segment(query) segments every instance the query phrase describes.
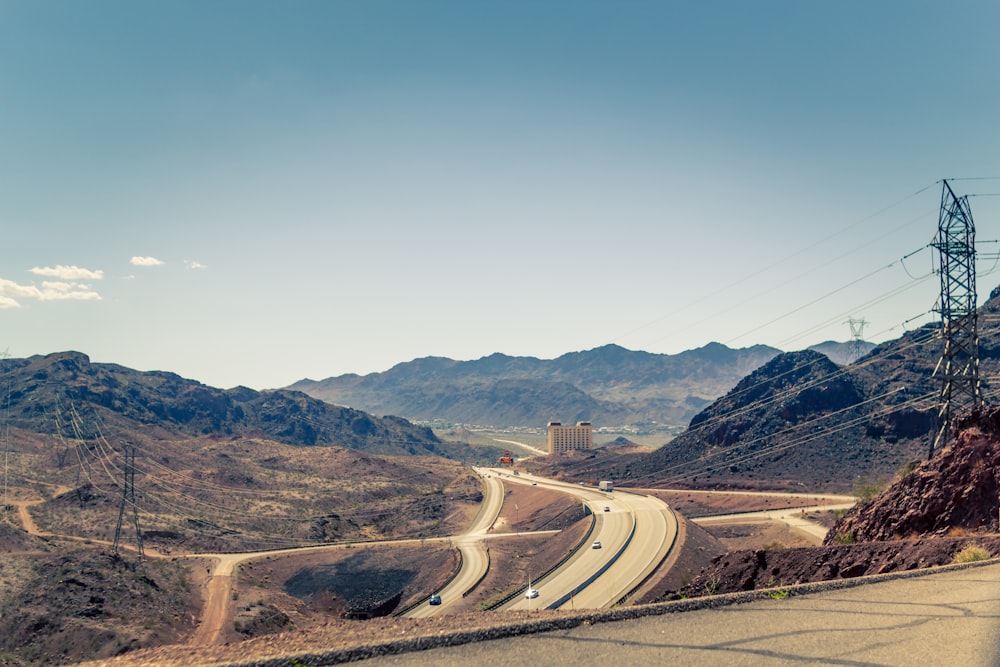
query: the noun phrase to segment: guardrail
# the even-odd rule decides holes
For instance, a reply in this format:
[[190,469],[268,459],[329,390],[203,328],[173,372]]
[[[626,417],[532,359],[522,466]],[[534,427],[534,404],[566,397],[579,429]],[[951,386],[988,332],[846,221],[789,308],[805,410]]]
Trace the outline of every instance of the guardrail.
[[[591,512],[591,524],[581,541],[553,566],[544,572],[536,579],[536,583],[541,581],[548,576],[561,567],[581,549],[586,544],[591,540],[588,539],[592,536],[596,523],[596,515]],[[517,589],[496,602],[492,603],[483,609],[488,611],[495,610],[514,599],[526,591],[527,585]]]
[[467,590],[462,593],[463,598],[468,596],[486,577],[489,573],[489,569],[491,564],[491,557],[489,553],[488,544],[485,551],[486,553],[486,566],[480,576]]
[[[398,617],[407,613],[429,601],[430,595],[419,599],[415,602],[408,605],[402,609],[395,612],[391,615]],[[458,566],[442,585],[440,589],[447,587],[460,573],[463,565],[463,556],[461,550],[456,547],[458,554]]]
[[596,572],[579,584],[572,590],[545,608],[547,609],[556,609],[567,602],[573,597],[592,583],[611,567],[621,556],[625,551],[629,545],[635,534],[637,523],[634,511],[632,514],[633,524],[629,534],[625,542],[613,556],[600,568]]
[[[679,530],[675,530],[673,538],[664,555],[653,569],[639,582],[616,601],[614,607],[622,604],[653,576],[662,564],[669,556],[675,545],[679,535]],[[676,512],[669,505],[665,511],[670,513],[673,516],[675,523],[678,523]]]

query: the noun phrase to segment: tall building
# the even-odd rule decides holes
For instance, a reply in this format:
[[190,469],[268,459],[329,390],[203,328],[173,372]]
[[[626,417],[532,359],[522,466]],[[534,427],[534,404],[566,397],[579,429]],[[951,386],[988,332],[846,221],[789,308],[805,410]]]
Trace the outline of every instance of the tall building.
[[548,451],[549,455],[566,452],[572,450],[588,450],[592,448],[592,426],[590,422],[579,422],[574,426],[564,426],[559,422],[552,421],[548,423]]

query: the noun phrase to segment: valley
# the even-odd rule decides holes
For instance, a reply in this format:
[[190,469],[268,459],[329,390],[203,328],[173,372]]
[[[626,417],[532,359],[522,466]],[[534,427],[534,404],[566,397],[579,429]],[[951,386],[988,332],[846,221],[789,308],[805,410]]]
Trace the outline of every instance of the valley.
[[[656,444],[660,436],[621,430],[595,448],[542,456],[546,442],[538,430],[419,424],[334,405],[293,390],[215,389],[163,372],[140,373],[70,352],[3,362],[9,385],[5,454],[5,509],[0,519],[0,643],[16,667],[52,662],[67,664],[93,659],[121,664],[180,664],[194,655],[230,660],[264,651],[367,651],[405,641],[525,632],[525,623],[540,630],[625,608],[631,613],[710,593],[755,589],[774,581],[809,581],[944,564],[975,541],[992,550],[991,534],[997,531],[995,507],[975,516],[956,512],[949,526],[918,524],[904,537],[863,531],[851,506],[858,495],[869,501],[891,484],[931,470],[915,458],[931,421],[925,372],[934,351],[929,331],[916,331],[876,348],[856,364],[841,367],[815,351],[780,354],[768,359],[695,414],[685,431]],[[983,331],[984,369],[996,366],[996,330]],[[510,448],[518,456],[513,468],[497,468],[501,451]],[[614,482],[613,493],[596,489],[599,479]],[[609,350],[626,366],[634,362],[621,350]],[[928,542],[916,549],[907,541],[928,535]],[[988,433],[991,421],[968,425]],[[1000,311],[995,297],[984,311]]]

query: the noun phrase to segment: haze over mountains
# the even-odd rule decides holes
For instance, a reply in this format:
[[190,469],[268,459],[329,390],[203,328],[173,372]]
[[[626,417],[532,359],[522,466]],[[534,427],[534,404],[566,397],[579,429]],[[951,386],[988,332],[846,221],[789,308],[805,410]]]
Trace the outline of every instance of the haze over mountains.
[[[738,383],[734,388],[695,416],[686,431],[666,445],[650,453],[621,455],[601,450],[552,462],[552,473],[575,479],[614,479],[630,485],[720,487],[851,490],[854,484],[884,481],[915,460],[925,459],[936,424],[938,395],[943,381],[932,373],[943,351],[939,325],[929,324],[874,348],[867,356],[848,366],[839,366],[813,350],[782,354],[773,358]],[[979,342],[980,376],[987,405],[996,398],[995,379],[1000,372],[1000,287],[979,310]]]
[[157,430],[181,436],[254,436],[298,446],[336,445],[375,454],[404,455],[437,455],[461,459],[474,459],[478,454],[466,446],[441,442],[429,429],[396,417],[378,418],[359,410],[331,405],[298,392],[283,390],[260,392],[242,386],[223,391],[165,371],[141,372],[114,364],[92,363],[84,353],[63,352],[23,359],[6,359],[0,366],[11,390],[6,405],[7,424],[25,431],[66,437],[93,438],[98,424],[106,436],[121,439],[142,439],[141,432]]
[[[614,344],[582,352],[570,352],[550,361],[531,357],[513,357],[498,353],[469,362],[429,356],[399,364],[385,372],[363,375],[350,374],[319,380],[304,379],[287,387],[335,404],[350,406],[376,414],[393,414],[420,421],[442,420],[451,422],[497,426],[542,426],[551,419],[567,422],[589,420],[600,426],[633,425],[653,430],[684,426],[695,414],[735,385],[740,379],[782,352],[764,344],[735,350],[718,343],[711,343],[700,348],[672,355],[629,350]],[[851,344],[828,342],[816,347],[839,363],[846,363],[853,352]],[[864,343],[865,352],[873,345]]]

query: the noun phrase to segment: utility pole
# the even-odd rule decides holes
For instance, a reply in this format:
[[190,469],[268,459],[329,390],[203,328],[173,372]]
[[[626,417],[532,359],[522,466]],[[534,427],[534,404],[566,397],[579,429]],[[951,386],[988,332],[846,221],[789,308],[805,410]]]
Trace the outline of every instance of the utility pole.
[[122,489],[122,495],[120,507],[115,533],[113,549],[113,553],[117,558],[122,525],[126,504],[131,505],[138,552],[138,558],[141,563],[144,559],[144,554],[134,491],[135,455],[135,445],[125,444],[123,453],[124,465],[124,483]]
[[938,431],[929,448],[928,459],[947,445],[953,416],[964,409],[979,409],[983,404],[979,373],[979,359],[975,276],[975,229],[967,196],[957,197],[945,179],[943,185],[937,239],[930,245],[939,251],[941,292],[939,306],[942,325],[943,353],[934,371],[934,377],[941,377],[942,384],[938,401]]
[[850,317],[848,322],[851,332],[851,345],[850,349],[851,359],[851,364],[857,361],[864,355],[865,349],[863,334],[864,327],[869,323],[864,319],[858,319]]

